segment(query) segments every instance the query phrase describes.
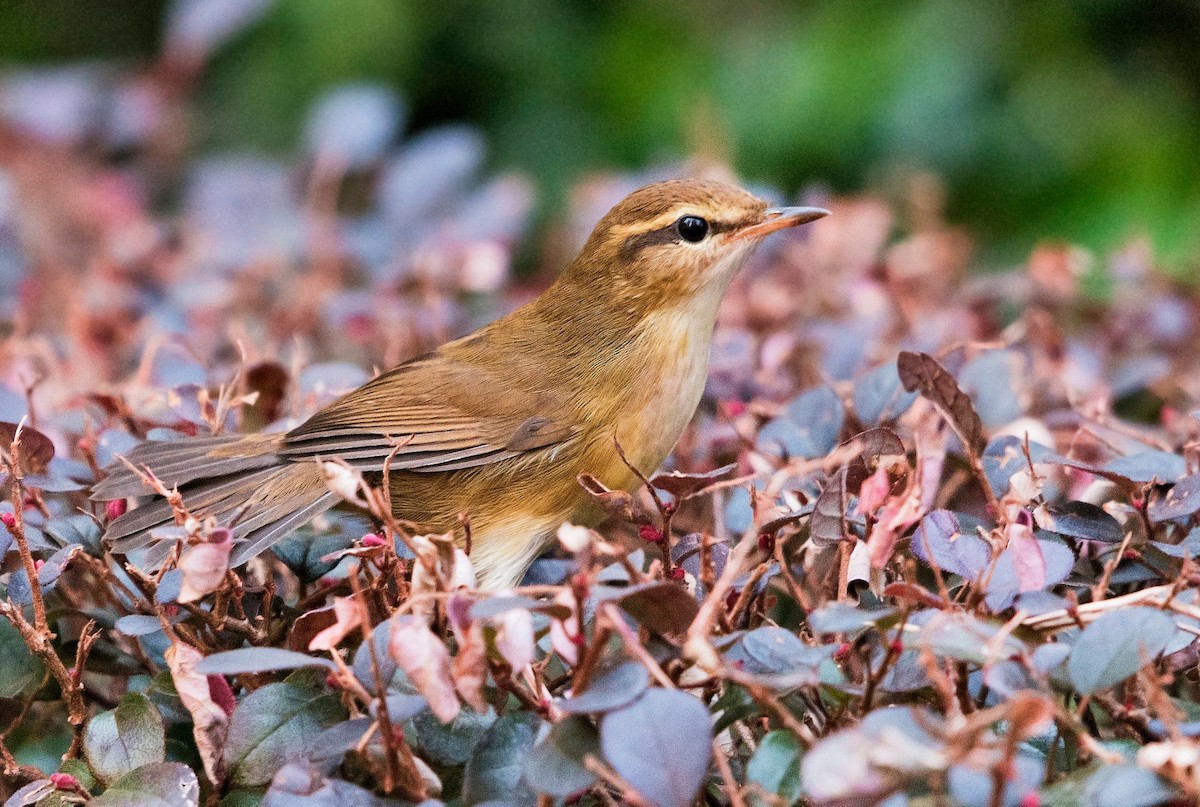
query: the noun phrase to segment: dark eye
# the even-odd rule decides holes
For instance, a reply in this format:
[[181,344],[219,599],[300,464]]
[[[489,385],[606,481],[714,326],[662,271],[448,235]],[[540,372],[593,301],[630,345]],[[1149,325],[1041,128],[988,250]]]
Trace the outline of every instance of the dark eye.
[[680,236],[685,241],[692,243],[697,243],[704,239],[709,230],[709,223],[703,218],[695,216],[683,216],[678,221],[676,226]]

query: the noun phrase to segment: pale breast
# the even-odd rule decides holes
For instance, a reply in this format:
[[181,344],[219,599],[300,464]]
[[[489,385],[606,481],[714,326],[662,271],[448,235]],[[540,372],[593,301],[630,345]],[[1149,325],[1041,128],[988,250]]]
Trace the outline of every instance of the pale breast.
[[656,358],[646,361],[629,395],[628,417],[618,419],[618,433],[632,457],[636,457],[639,468],[648,473],[656,469],[665,459],[694,414],[701,397],[706,379],[712,335],[712,321],[706,317],[697,317],[694,312],[668,311],[648,317],[643,326],[644,336],[655,349],[649,354]]

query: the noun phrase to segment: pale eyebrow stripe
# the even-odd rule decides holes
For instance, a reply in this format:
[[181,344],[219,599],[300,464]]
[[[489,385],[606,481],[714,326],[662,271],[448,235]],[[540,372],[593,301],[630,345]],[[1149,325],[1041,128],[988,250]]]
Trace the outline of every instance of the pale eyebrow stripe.
[[684,208],[676,208],[659,215],[652,220],[618,226],[613,228],[613,233],[622,238],[660,229],[672,225],[682,216],[690,213],[695,215],[699,214]]

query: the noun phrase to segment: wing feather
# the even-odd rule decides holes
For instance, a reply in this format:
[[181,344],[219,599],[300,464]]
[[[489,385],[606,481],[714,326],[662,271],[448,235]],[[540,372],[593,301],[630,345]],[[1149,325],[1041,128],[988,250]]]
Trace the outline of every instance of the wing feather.
[[499,462],[570,440],[579,431],[571,424],[556,421],[554,416],[563,409],[546,397],[523,389],[498,391],[494,377],[440,352],[422,358],[376,378],[338,400],[287,435],[277,450],[279,455],[294,462],[314,458],[340,458],[362,471],[381,471],[390,455],[389,469],[431,473],[466,469]]

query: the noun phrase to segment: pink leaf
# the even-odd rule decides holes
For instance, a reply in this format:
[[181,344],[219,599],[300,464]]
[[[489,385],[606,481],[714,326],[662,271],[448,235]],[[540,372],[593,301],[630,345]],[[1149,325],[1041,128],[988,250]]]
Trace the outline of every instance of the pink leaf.
[[483,688],[487,678],[486,646],[481,625],[470,617],[470,609],[475,600],[465,593],[454,593],[447,602],[447,614],[458,645],[458,651],[454,658],[452,675],[455,688],[464,701],[477,711],[487,712],[487,704],[483,696]]
[[178,564],[183,576],[178,602],[193,602],[218,589],[224,580],[229,568],[229,560],[232,547],[232,540],[228,530],[213,530],[214,538],[219,536],[220,540],[195,544],[183,552]]
[[362,612],[354,598],[335,597],[333,604],[335,619],[333,624],[317,633],[309,643],[308,647],[310,651],[334,649],[340,641],[362,624]]
[[1005,530],[1008,541],[1008,551],[1012,553],[1015,573],[1018,581],[1018,590],[1022,592],[1042,590],[1046,585],[1046,563],[1039,543],[1034,537],[1030,525],[1015,520],[1007,526]]
[[451,662],[449,653],[442,641],[433,633],[422,618],[410,615],[393,617],[389,646],[389,653],[429,703],[434,714],[444,724],[454,720],[459,714],[460,706],[451,677]]
[[465,702],[478,712],[485,713],[488,707],[483,695],[483,688],[487,678],[486,653],[486,646],[481,626],[476,622],[461,632],[455,631],[458,642],[458,652],[453,661],[453,679],[455,688]]
[[580,641],[582,637],[576,597],[572,591],[564,589],[555,596],[554,602],[570,608],[571,614],[567,619],[552,619],[550,626],[550,635],[553,648],[566,664],[573,666],[578,663],[579,657]]
[[860,514],[874,513],[887,499],[890,491],[890,483],[887,469],[881,464],[871,476],[864,480],[860,488],[858,506],[858,510]]
[[534,639],[531,613],[523,608],[511,608],[495,616],[492,621],[496,628],[495,646],[515,672],[522,670],[534,660]]
[[900,501],[893,500],[886,503],[878,515],[878,521],[867,542],[873,568],[883,568],[890,558],[898,537],[921,520],[934,501],[945,458],[944,440],[939,440],[918,432],[916,469],[911,479],[909,487]]

